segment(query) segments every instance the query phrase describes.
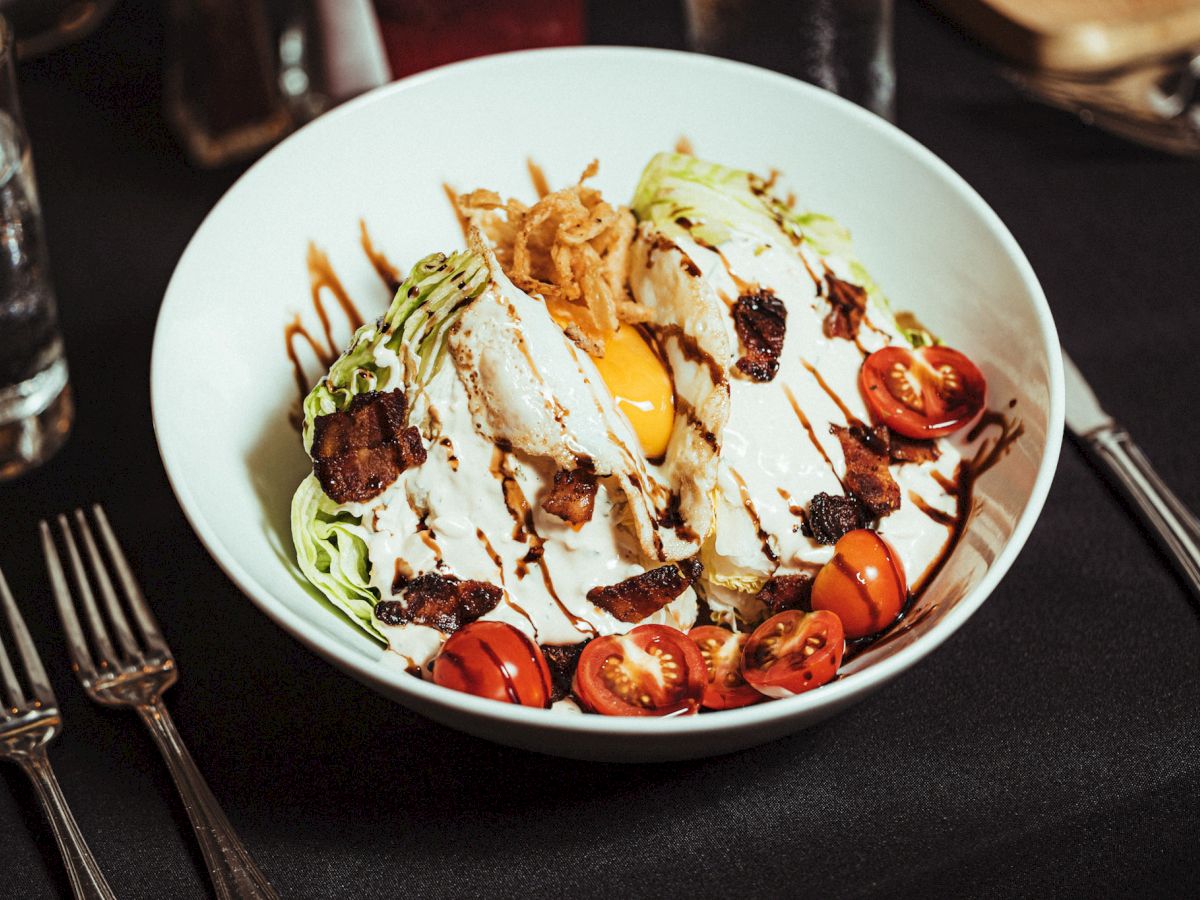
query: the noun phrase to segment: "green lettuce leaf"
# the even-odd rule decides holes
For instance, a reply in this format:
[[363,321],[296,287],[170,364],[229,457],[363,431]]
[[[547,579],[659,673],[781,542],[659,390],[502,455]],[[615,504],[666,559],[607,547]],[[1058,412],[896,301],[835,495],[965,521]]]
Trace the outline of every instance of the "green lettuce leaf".
[[291,512],[292,533],[298,563],[305,577],[336,607],[346,614],[350,620],[376,639],[385,640],[373,624],[372,611],[379,597],[369,583],[369,562],[365,538],[367,534],[358,517],[344,511],[324,493],[315,475],[310,474],[301,484],[293,498]]
[[750,236],[768,243],[776,243],[781,232],[793,243],[805,242],[821,256],[836,256],[846,261],[852,279],[864,288],[877,311],[875,321],[894,325],[894,317],[885,295],[854,253],[850,232],[833,218],[820,213],[794,210],[772,192],[764,178],[747,171],[733,169],[683,154],[659,153],[646,166],[634,194],[632,209],[639,221],[648,221],[671,238],[688,236],[717,248],[737,233]]
[[[346,409],[356,395],[400,382],[407,389],[429,381],[445,362],[447,334],[463,310],[490,283],[486,262],[476,253],[464,252],[449,256],[434,254],[422,259],[399,288],[389,310],[377,321],[358,328],[349,346],[304,400],[303,442],[310,453],[316,417]],[[307,579],[352,621],[376,639],[385,640],[372,621],[372,611],[380,596],[370,584],[370,564],[362,519],[327,496],[311,473],[300,485],[292,501],[292,534],[299,567]],[[377,363],[381,346],[393,351],[405,370],[395,374]]]

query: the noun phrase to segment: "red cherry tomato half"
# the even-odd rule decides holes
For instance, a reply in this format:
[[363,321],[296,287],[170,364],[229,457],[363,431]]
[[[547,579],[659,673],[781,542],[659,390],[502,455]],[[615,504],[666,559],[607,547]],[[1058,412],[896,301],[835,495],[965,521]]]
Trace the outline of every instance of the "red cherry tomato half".
[[662,625],[641,625],[626,634],[601,637],[590,642],[581,653],[572,688],[579,701],[590,711],[607,715],[641,716],[688,715],[698,712],[708,682],[707,671],[703,655],[695,643],[679,630]]
[[811,595],[811,607],[815,610],[828,610],[836,614],[841,621],[847,637],[858,638],[879,632],[894,622],[899,615],[908,597],[906,578],[900,561],[892,547],[875,532],[865,529],[856,529],[845,534],[836,544],[833,558],[819,571],[814,580]]
[[542,708],[549,707],[552,689],[549,669],[540,647],[521,631],[509,624],[497,621],[477,621],[467,625],[450,636],[444,644],[433,665],[433,679],[435,683],[452,689],[503,702]]
[[830,681],[834,676],[843,657],[844,633],[839,617],[827,611],[805,613],[799,610],[788,610],[766,620],[752,633],[743,650],[742,671],[747,683],[768,697],[781,698],[805,692]]
[[933,438],[949,434],[970,422],[983,408],[986,395],[986,382],[980,370],[963,354],[947,347],[930,346],[916,349],[889,347],[874,352],[864,361],[860,374],[860,384],[873,415],[881,422],[900,434],[915,439]]
[[700,626],[689,631],[688,635],[700,649],[707,667],[708,683],[703,695],[702,704],[705,708],[714,710],[736,708],[765,700],[763,695],[747,684],[741,672],[742,649],[748,638],[748,634],[738,634],[718,626]]

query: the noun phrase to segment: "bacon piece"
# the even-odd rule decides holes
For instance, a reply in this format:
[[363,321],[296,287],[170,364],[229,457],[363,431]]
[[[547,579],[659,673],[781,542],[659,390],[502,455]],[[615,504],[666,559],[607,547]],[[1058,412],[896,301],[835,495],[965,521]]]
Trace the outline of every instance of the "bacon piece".
[[852,340],[857,337],[867,302],[867,293],[863,287],[839,279],[827,270],[825,279],[827,288],[826,295],[832,308],[823,322],[823,330],[826,337]]
[[626,579],[615,585],[592,588],[587,595],[587,599],[623,622],[639,622],[656,612],[683,593],[702,572],[702,566],[698,561],[691,559],[657,568]]
[[920,463],[937,461],[940,455],[936,442],[932,440],[910,438],[899,434],[893,430],[889,430],[889,454],[892,462],[913,462]]
[[367,501],[381,493],[404,471],[425,462],[426,453],[417,427],[405,427],[406,401],[403,391],[397,389],[388,393],[370,392],[356,396],[345,411],[319,416],[315,419],[312,448],[314,471],[325,493],[339,503]]
[[898,508],[901,502],[900,488],[890,474],[886,430],[881,428],[869,429],[862,426],[847,427],[834,425],[830,429],[838,437],[844,453],[847,469],[844,481],[847,490],[875,517],[883,516]]
[[766,606],[771,615],[792,609],[809,609],[813,578],[805,573],[794,575],[776,576],[768,579],[759,592],[758,597]]
[[596,477],[593,472],[583,469],[566,470],[561,468],[555,473],[552,487],[542,503],[542,508],[547,512],[557,516],[570,524],[578,527],[591,520],[593,514],[597,485]]
[[820,544],[834,544],[847,532],[863,527],[865,518],[859,501],[852,497],[836,496],[821,492],[814,496],[810,502],[806,523],[809,535]]
[[552,688],[551,701],[556,702],[571,694],[572,683],[580,655],[588,642],[584,641],[576,644],[542,644],[541,649],[546,660],[551,674]]
[[732,314],[739,339],[746,352],[735,364],[737,369],[754,381],[767,382],[773,379],[779,368],[778,359],[783,346],[786,330],[786,307],[770,290],[761,289],[757,292],[740,295],[732,308]]
[[495,608],[503,596],[502,588],[485,582],[471,580],[463,581],[454,576],[428,572],[408,582],[402,599],[383,601],[377,604],[374,611],[375,617],[384,624],[395,625],[410,623],[434,627],[448,635]]

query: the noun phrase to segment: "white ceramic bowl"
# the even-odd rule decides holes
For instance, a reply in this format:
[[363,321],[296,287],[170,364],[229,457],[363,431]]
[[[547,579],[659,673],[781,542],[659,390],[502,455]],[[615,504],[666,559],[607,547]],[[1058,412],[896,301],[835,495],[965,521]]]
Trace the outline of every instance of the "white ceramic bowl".
[[[226,574],[277,624],[357,679],[432,719],[502,743],[573,757],[613,760],[679,759],[727,752],[795,732],[862,698],[937,647],[988,597],[1022,546],[1044,502],[1059,454],[1063,420],[1061,357],[1050,311],[1030,266],[1004,225],[972,189],[927,150],[884,121],[823,90],[753,67],[696,55],[625,48],[571,48],[502,55],[444,67],[379,89],[321,117],[271,151],[236,183],[199,228],[174,273],[160,313],[152,360],[152,415],[166,471],[190,523]],[[531,195],[524,160],[532,155],[556,185],[571,182],[594,156],[602,161],[597,184],[610,199],[628,198],[645,161],[683,135],[702,157],[757,171],[781,168],[805,207],[833,214],[851,228],[861,257],[897,307],[917,310],[925,324],[983,366],[994,402],[1013,398],[1026,431],[1007,457],[977,484],[977,510],[957,550],[921,603],[934,609],[901,637],[856,659],[838,681],[801,696],[727,712],[667,720],[555,714],[474,698],[408,676],[307,587],[294,564],[288,527],[289,500],[308,463],[286,415],[298,392],[284,353],[283,327],[298,313],[314,328],[305,259],[309,240],[321,246],[368,319],[383,311],[390,298],[359,247],[359,218],[389,257],[404,268],[430,251],[461,247],[461,237],[440,185],[493,187],[504,194]],[[350,333],[335,320],[343,343]]]

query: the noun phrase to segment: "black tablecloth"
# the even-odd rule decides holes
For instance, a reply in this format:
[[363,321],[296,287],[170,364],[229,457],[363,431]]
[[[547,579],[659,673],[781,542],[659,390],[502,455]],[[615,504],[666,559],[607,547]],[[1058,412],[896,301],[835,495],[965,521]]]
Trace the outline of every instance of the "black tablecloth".
[[[238,173],[201,174],[186,165],[159,113],[162,28],[154,2],[128,2],[87,42],[22,67],[20,74],[79,409],[75,432],[65,451],[40,473],[0,488],[1,560],[51,669],[67,728],[50,753],[73,810],[117,893],[124,897],[203,896],[208,887],[181,808],[154,747],[131,715],[92,706],[70,677],[36,546],[37,518],[95,499],[105,502],[180,661],[184,677],[168,697],[179,727],[230,818],[284,895],[298,897],[641,895],[1193,896],[1200,874],[1200,624],[1181,583],[1073,445],[1067,445],[1044,514],[1011,572],[980,611],[934,655],[861,704],[807,733],[737,755],[686,764],[623,767],[563,761],[490,745],[421,720],[333,669],[277,629],[223,577],[189,529],[163,475],[149,419],[148,366],[156,312],[173,266],[198,223]],[[1132,146],[1018,97],[985,55],[921,7],[900,3],[897,22],[900,125],[957,169],[1005,219],[1045,285],[1065,345],[1185,501],[1200,509],[1196,386],[1200,381],[1200,165]],[[56,848],[24,777],[6,767],[0,786],[0,896],[38,898],[66,895]],[[671,3],[649,19],[624,2],[592,5],[592,40],[679,45],[682,27]]]

